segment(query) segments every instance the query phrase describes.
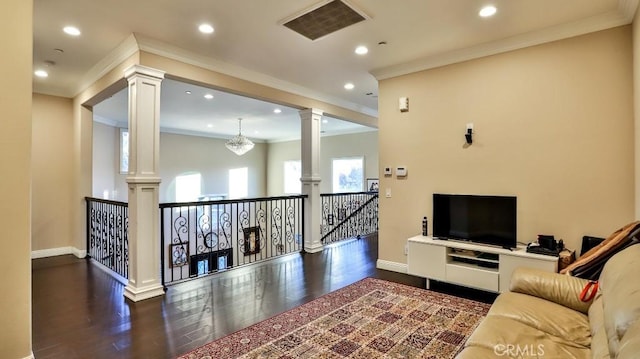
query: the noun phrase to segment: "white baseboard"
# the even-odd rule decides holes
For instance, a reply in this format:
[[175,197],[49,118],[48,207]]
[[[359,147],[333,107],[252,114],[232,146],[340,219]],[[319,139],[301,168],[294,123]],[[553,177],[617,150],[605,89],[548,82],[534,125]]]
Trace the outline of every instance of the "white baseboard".
[[43,258],[63,255],[72,254],[79,258],[84,258],[86,255],[86,250],[81,250],[74,247],[68,246],[70,247],[62,247],[37,250],[31,252],[31,259]]
[[35,359],[35,357],[32,351],[31,354],[28,356],[22,359]]
[[72,247],[73,253],[76,257],[81,258],[85,258],[87,254],[87,252],[86,250],[82,250],[74,247]]
[[118,274],[112,270],[100,263],[94,260],[91,260],[91,263],[99,269],[110,275],[116,280],[120,282],[121,284],[126,285],[128,284],[128,279]]
[[394,262],[378,259],[376,263],[376,268],[381,269],[406,274],[408,270],[407,268],[407,264],[403,263]]

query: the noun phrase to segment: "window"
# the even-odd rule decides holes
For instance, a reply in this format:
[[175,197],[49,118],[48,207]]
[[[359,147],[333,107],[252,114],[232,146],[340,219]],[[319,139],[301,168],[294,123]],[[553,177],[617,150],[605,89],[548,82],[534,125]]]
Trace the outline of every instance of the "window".
[[196,174],[181,175],[176,177],[175,185],[176,191],[176,202],[188,202],[197,201],[199,196],[201,195],[201,173],[194,173]]
[[120,132],[120,174],[127,174],[129,166],[129,134],[127,129],[122,129],[121,127]]
[[240,198],[246,198],[248,195],[248,167],[232,169],[229,170],[229,198],[233,199]]
[[356,158],[340,158],[332,160],[332,188],[334,193],[347,192],[358,192],[363,190],[363,157],[358,157]]
[[284,161],[284,194],[301,194],[301,182],[300,180],[302,172],[301,169],[301,161],[297,160],[298,161]]

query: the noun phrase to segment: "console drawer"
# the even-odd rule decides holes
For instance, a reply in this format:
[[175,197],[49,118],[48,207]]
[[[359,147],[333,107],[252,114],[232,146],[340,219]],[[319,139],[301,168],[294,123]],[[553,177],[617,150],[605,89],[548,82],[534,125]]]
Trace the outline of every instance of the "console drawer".
[[446,281],[449,282],[475,288],[489,291],[498,292],[499,288],[499,274],[496,270],[486,269],[482,269],[475,265],[455,264],[446,264]]

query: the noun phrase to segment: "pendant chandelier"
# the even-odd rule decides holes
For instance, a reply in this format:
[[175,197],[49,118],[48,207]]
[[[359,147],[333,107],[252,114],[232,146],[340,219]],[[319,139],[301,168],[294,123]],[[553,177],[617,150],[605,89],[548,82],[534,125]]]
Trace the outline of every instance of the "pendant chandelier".
[[237,155],[240,156],[251,150],[254,146],[254,143],[247,138],[241,134],[241,123],[242,119],[239,117],[239,134],[226,142],[226,147]]

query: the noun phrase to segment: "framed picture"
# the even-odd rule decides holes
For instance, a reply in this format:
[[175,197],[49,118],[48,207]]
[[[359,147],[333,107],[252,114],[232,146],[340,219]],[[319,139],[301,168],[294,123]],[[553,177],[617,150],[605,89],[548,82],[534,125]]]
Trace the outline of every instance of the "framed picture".
[[253,227],[248,227],[243,230],[244,236],[244,256],[255,254],[260,252],[260,231],[258,226]]
[[327,217],[327,224],[330,225],[334,225],[334,215],[332,214],[328,214]]
[[379,186],[379,179],[377,178],[367,178],[366,181],[366,191],[373,192],[378,192]]
[[187,265],[189,257],[189,252],[188,243],[180,243],[178,244],[171,244],[170,251],[171,267],[179,267]]

